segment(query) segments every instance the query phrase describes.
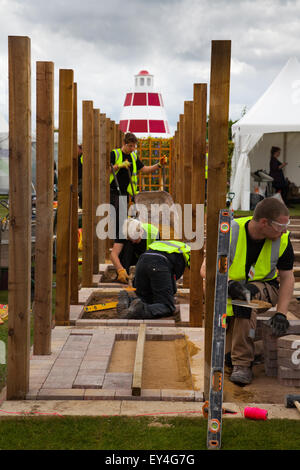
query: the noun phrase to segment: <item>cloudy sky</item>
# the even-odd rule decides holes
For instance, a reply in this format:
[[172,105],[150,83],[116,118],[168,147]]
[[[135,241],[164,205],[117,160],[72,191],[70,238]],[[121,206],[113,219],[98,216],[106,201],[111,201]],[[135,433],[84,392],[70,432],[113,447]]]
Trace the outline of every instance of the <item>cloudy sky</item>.
[[209,83],[210,69],[211,40],[232,40],[231,49],[232,58],[231,67],[230,118],[238,120],[244,107],[250,108],[270,84],[291,56],[300,59],[300,0],[109,0],[0,0],[1,21],[0,36],[0,112],[7,118],[8,93],[7,76],[7,36],[29,36],[31,40],[32,78],[32,108],[33,130],[35,115],[35,61],[53,61],[55,66],[55,94],[56,116],[58,115],[58,77],[60,68],[70,68],[74,70],[74,78],[78,85],[78,104],[80,110],[81,100],[93,100],[94,106],[118,123],[125,95],[133,86],[133,76],[144,68],[155,76],[155,86],[162,92],[172,134],[176,126],[179,116],[183,111],[184,101],[192,99],[194,83]]

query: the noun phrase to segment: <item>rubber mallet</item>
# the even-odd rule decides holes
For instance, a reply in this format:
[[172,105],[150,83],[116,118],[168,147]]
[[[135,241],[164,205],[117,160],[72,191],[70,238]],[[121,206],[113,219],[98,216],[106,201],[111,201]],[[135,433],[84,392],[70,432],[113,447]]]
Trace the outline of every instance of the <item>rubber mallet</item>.
[[286,395],[285,400],[285,406],[288,408],[292,408],[296,407],[300,413],[300,395],[296,395],[288,394],[290,395]]

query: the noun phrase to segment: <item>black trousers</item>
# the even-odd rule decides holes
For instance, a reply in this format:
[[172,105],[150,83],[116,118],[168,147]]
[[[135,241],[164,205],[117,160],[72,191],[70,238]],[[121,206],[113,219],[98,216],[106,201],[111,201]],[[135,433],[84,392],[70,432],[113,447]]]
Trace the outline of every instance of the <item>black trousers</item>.
[[[120,201],[119,196],[119,194],[118,193],[114,191],[110,191],[110,203],[115,209],[115,216],[116,214],[115,220],[111,219],[110,221],[112,229],[115,229],[115,232],[113,232],[115,236],[112,238],[123,238],[122,229],[124,221],[127,217],[129,197],[128,194],[122,195],[123,199]],[[120,202],[124,205],[122,206],[124,207],[120,207]],[[121,219],[119,222],[120,214],[120,210],[121,212]]]
[[170,264],[167,258],[162,255],[154,253],[145,253],[140,256],[136,266],[134,285],[136,288],[136,294],[142,301],[144,303],[145,309],[153,318],[157,318],[172,315],[175,311],[174,295],[176,292],[176,282],[173,276]]

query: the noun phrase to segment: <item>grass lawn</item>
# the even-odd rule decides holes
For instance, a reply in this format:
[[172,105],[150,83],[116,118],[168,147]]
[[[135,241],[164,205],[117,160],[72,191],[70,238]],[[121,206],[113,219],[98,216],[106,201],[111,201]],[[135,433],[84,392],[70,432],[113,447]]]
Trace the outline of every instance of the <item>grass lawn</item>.
[[[20,417],[16,418],[0,418],[0,450],[7,450],[170,450],[206,450],[207,421],[202,418],[188,418],[110,417],[54,417],[50,418],[38,417]],[[284,420],[254,421],[239,419],[227,419],[223,421],[222,442],[222,450],[300,450],[300,421]]]

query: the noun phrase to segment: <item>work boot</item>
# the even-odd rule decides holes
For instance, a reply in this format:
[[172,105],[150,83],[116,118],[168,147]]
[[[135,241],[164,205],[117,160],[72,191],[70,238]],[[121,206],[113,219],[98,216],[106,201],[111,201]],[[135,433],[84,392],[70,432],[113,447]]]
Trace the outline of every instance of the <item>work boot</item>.
[[230,381],[237,384],[241,384],[246,385],[251,383],[252,381],[253,375],[251,367],[235,365],[233,367],[233,371],[230,377]]
[[144,303],[138,298],[136,298],[136,299],[132,301],[128,309],[127,316],[124,318],[133,319],[152,319],[153,317],[147,310],[147,309]]
[[130,304],[130,298],[128,292],[125,290],[123,290],[119,292],[118,299],[118,303],[116,308],[118,316],[121,318],[122,318],[122,316],[126,314]]

